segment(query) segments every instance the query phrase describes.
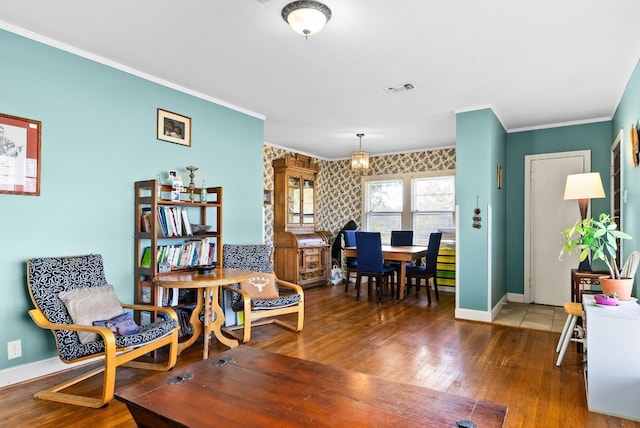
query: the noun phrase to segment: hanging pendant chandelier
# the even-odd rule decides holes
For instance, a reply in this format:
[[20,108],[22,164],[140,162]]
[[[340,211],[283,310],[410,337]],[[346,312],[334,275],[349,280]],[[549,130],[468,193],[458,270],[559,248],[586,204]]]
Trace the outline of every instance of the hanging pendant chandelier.
[[370,155],[362,150],[362,138],[364,135],[363,133],[359,133],[355,135],[359,138],[359,151],[353,153],[351,157],[351,167],[353,171],[364,172],[369,169],[369,161]]
[[305,38],[320,31],[331,18],[331,10],[325,5],[317,1],[295,1],[285,6],[282,11],[282,17],[291,27],[296,32],[304,35]]

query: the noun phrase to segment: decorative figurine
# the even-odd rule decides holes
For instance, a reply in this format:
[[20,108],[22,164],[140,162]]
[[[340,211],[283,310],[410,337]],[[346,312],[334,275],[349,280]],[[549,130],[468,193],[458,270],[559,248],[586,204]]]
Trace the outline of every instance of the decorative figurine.
[[196,187],[195,184],[195,176],[194,172],[200,168],[193,166],[187,166],[186,169],[190,172],[189,176],[190,178],[190,182],[188,187],[189,191],[189,198],[192,203],[195,202],[195,196],[194,192]]

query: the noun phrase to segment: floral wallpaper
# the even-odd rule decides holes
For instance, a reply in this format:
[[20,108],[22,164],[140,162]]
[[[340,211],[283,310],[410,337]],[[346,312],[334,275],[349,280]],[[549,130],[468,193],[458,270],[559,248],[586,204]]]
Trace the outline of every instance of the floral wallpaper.
[[[333,238],[351,219],[360,226],[362,213],[361,200],[361,175],[352,171],[350,167],[350,160],[331,161],[317,160],[320,168],[316,182],[318,215],[317,230],[329,231]],[[385,175],[412,172],[421,172],[447,170],[456,169],[456,156],[455,147],[419,152],[372,157],[367,175]],[[265,145],[263,158],[264,162],[264,189],[273,191],[273,174],[272,161],[292,153],[286,150]],[[264,235],[266,244],[273,245],[273,205],[264,205]]]

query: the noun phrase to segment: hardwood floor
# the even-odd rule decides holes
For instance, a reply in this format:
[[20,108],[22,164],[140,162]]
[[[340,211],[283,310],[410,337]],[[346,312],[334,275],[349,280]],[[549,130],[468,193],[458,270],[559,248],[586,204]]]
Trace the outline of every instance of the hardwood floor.
[[[505,427],[640,427],[640,423],[587,411],[580,354],[569,350],[561,368],[555,366],[558,333],[454,320],[454,294],[440,292],[440,301],[428,305],[424,293],[418,298],[412,295],[403,301],[385,299],[382,305],[367,297],[366,287],[360,301],[356,302],[353,286],[346,295],[342,286],[306,289],[306,315],[304,331],[297,334],[273,325],[253,328],[250,346],[450,393],[491,401],[508,406]],[[125,406],[116,399],[103,409],[90,409],[33,399],[32,393],[71,375],[64,373],[0,389],[0,425],[20,427],[64,426],[69,428],[82,427],[136,427]],[[157,373],[138,369],[120,368],[117,375],[116,390],[131,385]],[[201,359],[201,342],[179,355],[178,365],[182,366]],[[98,380],[85,382],[84,391],[99,391],[100,385]],[[226,347],[214,343],[210,352],[211,357]],[[215,426],[215,409],[211,409],[211,426]]]

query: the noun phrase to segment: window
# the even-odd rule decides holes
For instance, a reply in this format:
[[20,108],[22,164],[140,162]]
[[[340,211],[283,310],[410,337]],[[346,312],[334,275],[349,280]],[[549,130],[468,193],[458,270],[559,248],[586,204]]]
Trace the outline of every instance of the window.
[[368,231],[376,231],[381,233],[383,243],[389,244],[391,230],[414,230],[414,245],[427,245],[430,233],[435,232],[440,228],[449,228],[454,227],[455,198],[455,176],[453,170],[438,174],[429,173],[419,174],[408,174],[400,176],[386,177],[365,177],[363,196],[363,204],[365,225],[364,229]]

